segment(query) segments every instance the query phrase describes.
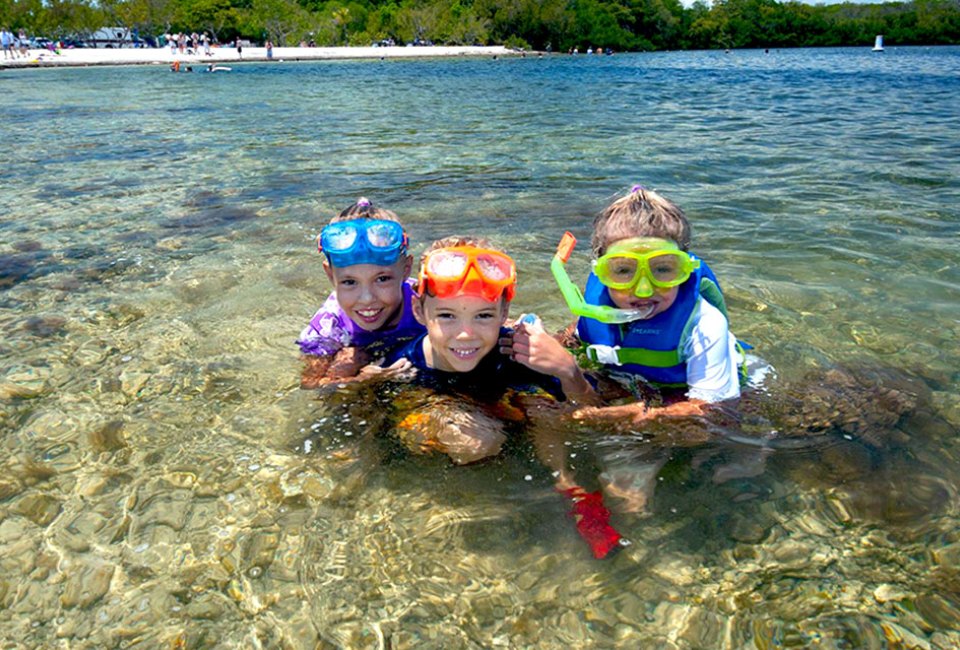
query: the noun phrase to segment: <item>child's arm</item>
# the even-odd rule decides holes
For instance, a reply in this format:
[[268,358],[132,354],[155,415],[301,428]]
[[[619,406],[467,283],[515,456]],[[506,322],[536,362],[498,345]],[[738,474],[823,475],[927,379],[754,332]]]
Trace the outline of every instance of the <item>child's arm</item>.
[[296,342],[300,349],[305,364],[301,376],[301,388],[312,389],[336,382],[342,383],[345,379],[357,376],[361,369],[372,361],[361,349],[350,345],[350,335],[341,322],[340,313],[335,293],[331,293],[324,303],[300,334]]
[[389,366],[383,367],[381,362],[369,364],[360,369],[357,380],[370,380],[385,381],[389,380],[398,381],[410,381],[416,374],[416,369],[408,359],[404,358],[400,358]]
[[705,301],[701,305],[700,315],[683,350],[683,355],[686,360],[687,399],[664,406],[651,408],[641,402],[604,408],[583,408],[574,413],[572,417],[587,422],[613,422],[628,427],[660,417],[682,417],[701,416],[711,412],[711,405],[736,399],[740,394],[739,373],[735,338],[730,335],[726,318],[714,307]]
[[333,355],[318,356],[314,355],[303,355],[302,357],[304,364],[301,374],[301,380],[300,385],[301,389],[312,389],[317,388],[327,382],[327,372],[333,360]]
[[616,423],[629,428],[637,425],[645,421],[661,417],[686,417],[704,415],[707,411],[707,402],[701,400],[694,399],[682,401],[662,407],[649,407],[643,402],[636,402],[617,406],[599,407],[590,406],[579,409],[572,414],[572,418],[588,423]]
[[574,357],[566,350],[560,342],[545,331],[539,319],[521,319],[511,336],[500,339],[500,351],[515,361],[536,371],[559,379],[565,396],[571,401],[592,404],[600,403],[596,393],[579,368]]
[[402,358],[386,368],[381,366],[382,362],[370,363],[370,356],[360,348],[349,346],[332,355],[317,356],[309,355],[304,356],[305,365],[301,377],[301,389],[312,389],[335,383],[340,384],[362,381],[409,380],[416,371],[407,359]]
[[736,398],[740,396],[739,355],[735,337],[730,334],[727,320],[720,311],[704,301],[699,318],[684,349],[688,389],[687,394],[689,398],[714,403]]
[[361,371],[371,361],[361,348],[350,346],[341,349],[332,354],[318,355],[303,355],[304,366],[301,376],[301,388],[308,389],[316,388],[335,382],[341,383],[349,379],[357,377]]

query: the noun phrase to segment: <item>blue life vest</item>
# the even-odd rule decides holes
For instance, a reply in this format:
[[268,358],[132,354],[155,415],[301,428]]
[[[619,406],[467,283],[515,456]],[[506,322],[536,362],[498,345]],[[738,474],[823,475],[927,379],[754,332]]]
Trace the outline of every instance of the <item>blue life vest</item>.
[[[652,384],[663,386],[686,386],[686,363],[682,356],[682,351],[699,313],[701,296],[727,316],[725,302],[717,279],[705,262],[700,259],[700,265],[679,288],[676,299],[669,309],[648,319],[622,324],[607,324],[585,317],[579,319],[577,329],[580,339],[587,344],[586,352],[590,359],[618,367],[622,371],[640,375]],[[588,304],[615,306],[606,288],[592,272],[587,282],[584,297]]]

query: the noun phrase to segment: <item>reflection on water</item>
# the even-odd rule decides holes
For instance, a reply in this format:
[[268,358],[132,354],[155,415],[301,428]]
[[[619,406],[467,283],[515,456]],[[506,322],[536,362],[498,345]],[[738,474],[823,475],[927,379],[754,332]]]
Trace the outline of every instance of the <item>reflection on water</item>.
[[[25,647],[386,647],[949,648],[960,646],[960,538],[957,533],[960,295],[957,142],[960,49],[890,47],[881,58],[856,50],[676,53],[488,61],[352,62],[238,66],[230,76],[172,75],[148,68],[19,71],[4,80],[13,102],[0,129],[9,155],[0,189],[5,215],[0,222],[0,446],[0,605],[0,638]],[[593,561],[546,469],[521,440],[493,462],[458,468],[437,457],[410,456],[392,439],[390,406],[343,388],[322,395],[300,390],[294,337],[328,290],[312,245],[320,224],[362,194],[395,209],[408,224],[417,250],[433,238],[457,232],[492,234],[518,259],[521,286],[514,312],[535,311],[557,328],[568,320],[547,273],[547,261],[565,228],[587,241],[590,219],[612,195],[640,180],[684,205],[694,223],[694,244],[723,280],[736,332],[777,368],[777,378],[715,421],[653,426],[619,433],[573,428],[566,461],[589,489],[654,480],[648,509],[630,513],[629,500],[609,498],[616,527],[633,543],[606,562]],[[571,261],[571,276],[584,278],[588,255],[582,243]]]

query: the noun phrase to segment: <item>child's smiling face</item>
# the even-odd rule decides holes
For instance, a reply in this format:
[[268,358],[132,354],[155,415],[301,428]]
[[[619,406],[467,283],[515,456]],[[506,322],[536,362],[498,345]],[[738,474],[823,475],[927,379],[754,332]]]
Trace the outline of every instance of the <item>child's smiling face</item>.
[[507,317],[509,308],[504,298],[489,302],[478,296],[460,296],[442,299],[426,294],[421,301],[414,301],[414,316],[428,329],[423,350],[425,359],[429,367],[448,372],[468,372],[474,369],[483,358],[497,347],[501,328]]
[[[657,287],[651,284],[645,276],[641,275],[637,283],[633,286],[626,289],[618,289],[608,288],[609,295],[615,306],[621,309],[637,310],[643,312],[650,312],[643,318],[648,319],[666,311],[672,306],[676,299],[679,291],[679,286],[667,287]],[[643,238],[632,238],[616,241],[606,247],[606,254],[626,251],[641,253],[646,253],[656,249],[653,243],[658,240],[649,240],[650,245],[643,245]],[[668,240],[671,244],[676,245],[672,240]]]
[[412,262],[410,257],[401,257],[395,264],[388,266],[361,264],[335,268],[324,262],[324,268],[335,289],[339,305],[351,320],[365,331],[375,331],[398,322],[402,310],[403,298],[402,284],[409,274]]

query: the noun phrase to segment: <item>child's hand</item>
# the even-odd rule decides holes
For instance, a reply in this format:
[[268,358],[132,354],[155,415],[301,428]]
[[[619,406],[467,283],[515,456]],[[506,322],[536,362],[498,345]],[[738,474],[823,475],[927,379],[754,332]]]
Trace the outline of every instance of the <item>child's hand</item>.
[[360,370],[358,378],[362,380],[395,381],[411,381],[417,375],[417,370],[408,359],[402,358],[389,366],[383,368],[379,363],[367,365]]
[[558,378],[567,397],[574,399],[592,399],[596,395],[577,365],[575,358],[552,336],[545,331],[539,318],[527,314],[519,319],[511,336],[499,339],[500,352],[509,356],[513,360],[538,372]]
[[509,356],[513,360],[541,373],[557,377],[570,374],[575,365],[574,359],[554,338],[545,331],[539,319],[531,315],[521,316],[516,323],[512,335],[500,339],[500,352]]
[[311,355],[303,357],[304,365],[301,376],[301,389],[315,389],[321,386],[328,381],[327,376],[328,371],[332,362],[332,357],[328,356],[318,356]]

